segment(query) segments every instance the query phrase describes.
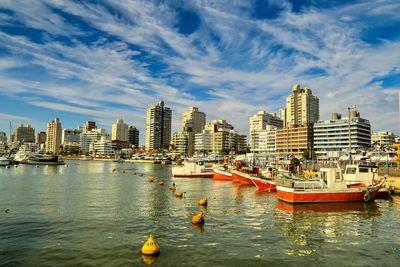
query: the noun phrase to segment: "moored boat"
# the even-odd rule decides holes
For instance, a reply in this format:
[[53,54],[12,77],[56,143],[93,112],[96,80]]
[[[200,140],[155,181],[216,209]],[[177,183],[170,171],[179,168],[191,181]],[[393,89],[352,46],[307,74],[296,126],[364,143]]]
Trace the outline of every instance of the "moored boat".
[[253,185],[253,183],[251,179],[251,174],[243,172],[244,171],[235,170],[230,171],[232,172],[233,181],[238,182],[241,184],[246,185]]
[[253,183],[257,188],[260,191],[268,191],[266,192],[276,191],[276,186],[275,182],[271,179],[269,179],[258,177],[251,176],[251,178],[250,178]]
[[214,169],[213,172],[213,179],[216,180],[232,180],[232,173],[228,170]]
[[1,157],[0,158],[0,166],[6,166],[10,165],[10,160],[7,158],[3,156]]
[[191,162],[185,161],[183,166],[177,165],[172,167],[172,173],[173,177],[190,178],[190,177],[197,178],[213,178],[214,172],[213,168],[208,167],[202,163],[199,164],[195,162]]
[[292,203],[311,203],[334,202],[340,202],[363,201],[367,202],[374,199],[385,180],[369,185],[363,185],[361,184],[357,185],[353,183],[350,184],[344,180],[340,169],[334,168],[321,168],[320,172],[321,176],[321,180],[311,180],[297,181],[289,179],[279,181],[277,185],[277,195],[279,200]]

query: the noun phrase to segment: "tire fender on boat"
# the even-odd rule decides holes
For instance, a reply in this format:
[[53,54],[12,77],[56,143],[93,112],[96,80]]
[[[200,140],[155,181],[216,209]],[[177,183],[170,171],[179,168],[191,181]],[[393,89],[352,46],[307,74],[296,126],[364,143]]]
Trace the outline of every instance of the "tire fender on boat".
[[364,194],[363,199],[365,202],[371,201],[370,200],[371,198],[369,192],[368,191]]

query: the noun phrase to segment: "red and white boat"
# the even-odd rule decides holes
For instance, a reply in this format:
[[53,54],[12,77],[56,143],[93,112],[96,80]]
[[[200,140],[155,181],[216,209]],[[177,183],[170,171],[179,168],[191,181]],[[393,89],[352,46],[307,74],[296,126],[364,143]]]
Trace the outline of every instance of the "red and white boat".
[[214,174],[212,166],[209,167],[204,164],[200,165],[195,162],[184,162],[184,165],[182,166],[177,165],[172,167],[172,173],[173,177],[188,178],[213,178],[213,174]]
[[228,170],[214,169],[213,172],[213,179],[216,180],[227,180],[231,181],[232,179],[232,173]]
[[231,171],[232,175],[232,180],[235,182],[239,182],[240,184],[247,185],[253,185],[253,183],[251,179],[252,175],[250,173],[246,173],[242,171],[237,170],[233,170]]
[[251,179],[251,180],[256,187],[257,187],[259,191],[263,191],[272,192],[276,191],[276,186],[275,182],[271,179],[262,178],[260,177],[256,177],[252,176]]
[[342,202],[363,201],[367,202],[375,198],[380,188],[384,184],[385,179],[379,182],[375,182],[371,185],[358,184],[358,185],[353,182],[345,181],[340,169],[336,168],[320,168],[320,180],[291,180],[281,181],[277,186],[277,195],[279,200],[292,203],[311,203],[334,202]]

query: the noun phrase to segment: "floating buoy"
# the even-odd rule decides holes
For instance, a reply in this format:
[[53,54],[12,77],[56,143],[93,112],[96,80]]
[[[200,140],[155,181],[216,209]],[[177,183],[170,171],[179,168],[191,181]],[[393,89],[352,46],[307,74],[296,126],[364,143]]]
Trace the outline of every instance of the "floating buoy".
[[112,172],[115,172],[116,170],[116,168],[114,168],[113,167]]
[[147,255],[156,255],[160,253],[160,248],[158,244],[156,242],[152,235],[150,233],[150,236],[148,240],[146,242],[142,247],[142,254]]
[[176,191],[175,196],[178,197],[182,198],[183,196],[186,192],[177,192]]
[[201,199],[200,199],[198,203],[199,203],[200,206],[207,206],[208,202],[207,204],[207,198],[203,198]]
[[200,213],[192,217],[192,224],[204,224],[204,218],[205,214],[202,210]]
[[158,183],[160,184],[158,185],[163,186],[164,184],[164,182],[162,181]]
[[176,186],[174,185],[175,186],[170,186],[170,190],[175,191],[176,191]]
[[154,182],[154,177],[148,177],[148,181],[150,182]]

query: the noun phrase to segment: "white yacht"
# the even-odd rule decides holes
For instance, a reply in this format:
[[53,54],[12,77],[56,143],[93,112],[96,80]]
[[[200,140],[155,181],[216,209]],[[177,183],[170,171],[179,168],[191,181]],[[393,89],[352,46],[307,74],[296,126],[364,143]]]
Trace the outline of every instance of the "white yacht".
[[1,158],[0,156],[0,166],[8,166],[10,164],[10,160],[6,157],[2,156]]

